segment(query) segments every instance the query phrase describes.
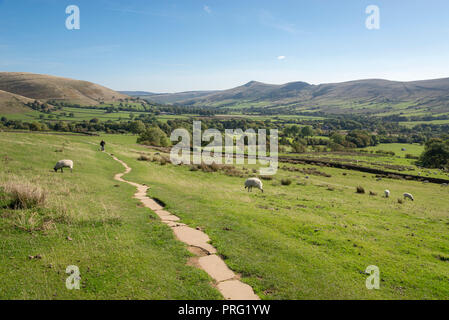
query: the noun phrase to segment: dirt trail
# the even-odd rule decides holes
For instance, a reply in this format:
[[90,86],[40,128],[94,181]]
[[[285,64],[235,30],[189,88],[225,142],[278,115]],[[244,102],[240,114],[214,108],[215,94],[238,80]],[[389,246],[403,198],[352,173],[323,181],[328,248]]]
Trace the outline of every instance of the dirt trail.
[[111,155],[112,158],[122,164],[126,168],[125,172],[115,175],[115,180],[132,185],[137,188],[137,192],[134,197],[142,202],[144,206],[155,212],[159,216],[163,223],[167,224],[173,231],[178,239],[189,246],[189,251],[196,255],[189,263],[203,270],[207,273],[215,280],[217,288],[227,300],[261,300],[249,285],[242,283],[234,272],[228,268],[224,261],[217,255],[217,251],[209,242],[210,240],[207,234],[199,230],[191,228],[184,224],[179,222],[179,218],[167,211],[153,199],[147,197],[148,186],[143,185],[128,181],[123,179],[123,176],[127,174],[132,170],[126,163]]

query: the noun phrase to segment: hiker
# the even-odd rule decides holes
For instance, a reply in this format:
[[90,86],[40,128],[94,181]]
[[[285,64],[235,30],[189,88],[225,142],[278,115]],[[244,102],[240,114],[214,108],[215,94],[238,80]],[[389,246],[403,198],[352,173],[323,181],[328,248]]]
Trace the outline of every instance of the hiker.
[[105,147],[106,143],[103,139],[100,143],[101,149],[101,151],[105,151]]

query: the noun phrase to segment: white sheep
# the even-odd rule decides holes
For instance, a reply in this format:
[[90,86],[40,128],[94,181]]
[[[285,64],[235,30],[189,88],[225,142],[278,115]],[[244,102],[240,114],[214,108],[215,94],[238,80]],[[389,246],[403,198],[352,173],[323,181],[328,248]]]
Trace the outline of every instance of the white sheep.
[[257,178],[250,178],[246,180],[245,185],[245,189],[248,188],[248,192],[252,191],[253,186],[254,187],[257,188],[262,191],[262,193],[264,192],[263,188],[263,184],[261,180]]
[[385,193],[385,197],[388,198],[389,198],[391,193],[390,192],[389,190],[385,190],[384,193]]
[[54,170],[56,172],[60,169],[63,174],[63,168],[70,168],[71,172],[73,172],[73,168],[74,164],[72,160],[61,160],[55,165]]
[[413,201],[414,201],[414,198],[412,194],[408,193],[404,193],[404,199],[409,199]]

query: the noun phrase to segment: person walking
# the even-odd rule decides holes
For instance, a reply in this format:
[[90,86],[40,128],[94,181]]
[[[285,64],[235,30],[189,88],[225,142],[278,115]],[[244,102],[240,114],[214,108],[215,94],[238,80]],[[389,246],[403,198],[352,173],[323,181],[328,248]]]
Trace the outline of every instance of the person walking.
[[101,149],[101,151],[105,151],[105,147],[106,143],[103,139],[100,143]]

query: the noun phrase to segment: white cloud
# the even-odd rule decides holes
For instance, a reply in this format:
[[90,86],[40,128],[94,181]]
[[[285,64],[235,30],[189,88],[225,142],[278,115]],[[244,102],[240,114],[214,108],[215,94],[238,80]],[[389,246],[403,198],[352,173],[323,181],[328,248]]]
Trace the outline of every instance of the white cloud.
[[286,58],[286,56],[278,56],[277,59],[280,60],[285,60]]
[[203,11],[205,11],[209,14],[213,13],[212,12],[211,8],[209,6],[205,5],[203,9],[205,10]]

